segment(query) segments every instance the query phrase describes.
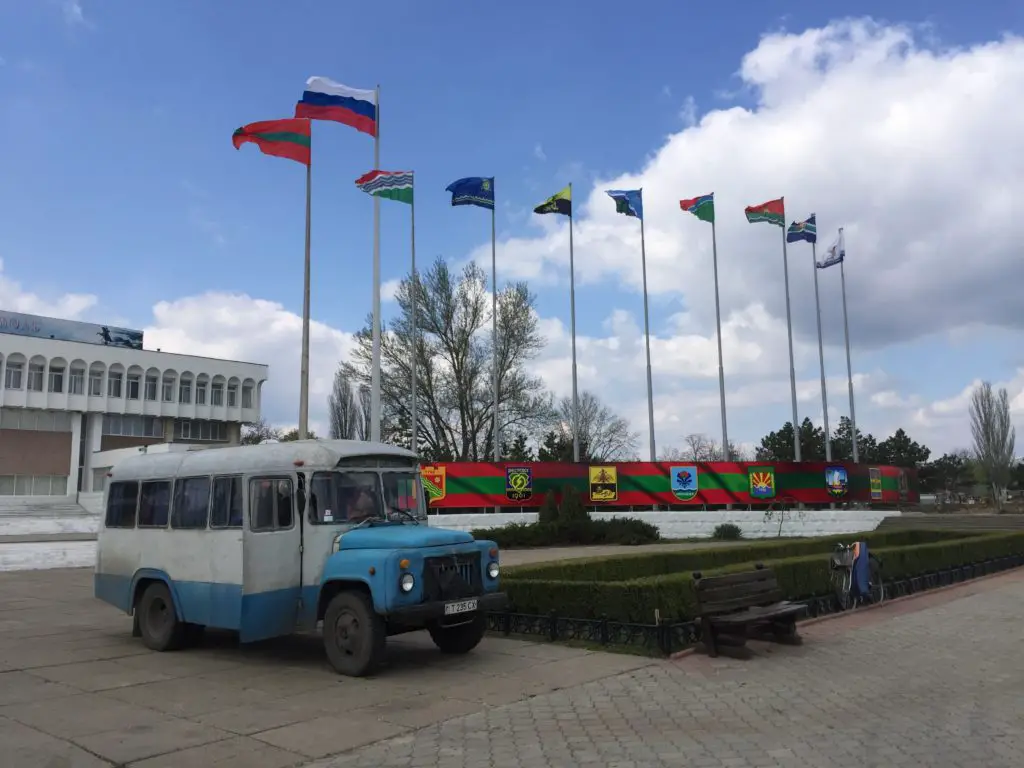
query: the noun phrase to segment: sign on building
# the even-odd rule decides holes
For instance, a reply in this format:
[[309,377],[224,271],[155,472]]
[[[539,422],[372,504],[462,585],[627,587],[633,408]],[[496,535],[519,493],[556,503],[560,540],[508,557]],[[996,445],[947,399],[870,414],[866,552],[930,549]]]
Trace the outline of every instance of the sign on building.
[[127,348],[139,350],[143,349],[143,331],[61,319],[37,316],[0,310],[0,333],[24,336],[94,344]]

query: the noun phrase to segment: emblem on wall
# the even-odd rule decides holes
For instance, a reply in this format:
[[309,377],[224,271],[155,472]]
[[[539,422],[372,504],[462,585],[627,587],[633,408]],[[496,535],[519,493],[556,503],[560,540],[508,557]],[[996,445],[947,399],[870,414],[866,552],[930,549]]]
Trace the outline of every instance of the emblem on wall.
[[776,485],[774,468],[770,467],[752,467],[748,469],[749,483],[749,494],[752,499],[765,499],[774,498],[776,494]]
[[618,498],[617,468],[613,466],[590,466],[589,471],[590,500],[596,502],[615,502]]
[[426,465],[421,467],[421,480],[428,497],[428,502],[444,499],[446,495],[446,468],[444,467]]
[[670,473],[671,491],[676,498],[682,501],[688,501],[693,499],[698,493],[698,469],[696,465],[684,465],[682,466],[670,466]]
[[531,499],[533,494],[532,479],[532,468],[526,467],[507,467],[506,471],[505,494],[507,499],[514,501],[525,501]]
[[883,497],[882,474],[880,468],[869,468],[870,494],[872,500],[881,500]]
[[825,471],[825,484],[830,496],[837,498],[847,496],[849,483],[847,470],[843,467],[828,467]]

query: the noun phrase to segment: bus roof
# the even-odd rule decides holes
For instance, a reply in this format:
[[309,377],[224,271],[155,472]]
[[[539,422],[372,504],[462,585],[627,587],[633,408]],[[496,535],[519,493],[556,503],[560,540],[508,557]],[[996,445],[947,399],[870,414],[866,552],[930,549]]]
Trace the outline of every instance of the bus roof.
[[312,468],[332,468],[343,459],[362,456],[373,457],[383,456],[408,459],[411,465],[418,463],[416,454],[406,449],[382,443],[348,440],[310,440],[217,448],[134,456],[118,462],[110,471],[112,481],[151,478],[198,476],[221,474],[243,474],[255,472],[293,472],[296,468],[295,461]]

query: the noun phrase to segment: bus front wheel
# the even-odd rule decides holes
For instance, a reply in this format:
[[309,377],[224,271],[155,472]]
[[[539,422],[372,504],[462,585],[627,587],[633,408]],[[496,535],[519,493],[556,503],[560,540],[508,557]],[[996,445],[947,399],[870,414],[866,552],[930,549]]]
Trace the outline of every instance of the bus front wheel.
[[375,611],[368,595],[354,591],[343,591],[333,597],[328,605],[323,621],[323,639],[326,653],[331,664],[338,673],[348,676],[359,677],[372,674],[383,660],[386,638],[386,630],[383,620]]
[[146,588],[136,608],[140,632],[144,645],[151,650],[160,651],[174,650],[181,646],[185,631],[184,625],[178,621],[172,596],[167,586],[161,582],[152,582]]

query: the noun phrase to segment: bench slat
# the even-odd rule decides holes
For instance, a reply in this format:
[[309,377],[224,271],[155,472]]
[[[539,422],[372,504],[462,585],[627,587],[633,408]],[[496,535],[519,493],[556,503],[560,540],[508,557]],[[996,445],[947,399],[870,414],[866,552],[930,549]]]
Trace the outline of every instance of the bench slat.
[[717,616],[710,616],[711,621],[716,624],[743,624],[790,616],[804,611],[806,606],[799,603],[793,603],[784,601],[775,605],[765,607],[761,610],[755,607],[744,611]]
[[768,567],[756,570],[702,578],[695,581],[695,587],[698,592],[721,587],[744,584],[770,579],[775,580],[775,573]]
[[760,592],[755,595],[746,595],[712,601],[701,601],[698,607],[701,615],[712,615],[725,613],[777,603],[783,600],[783,595],[779,589],[768,591]]

